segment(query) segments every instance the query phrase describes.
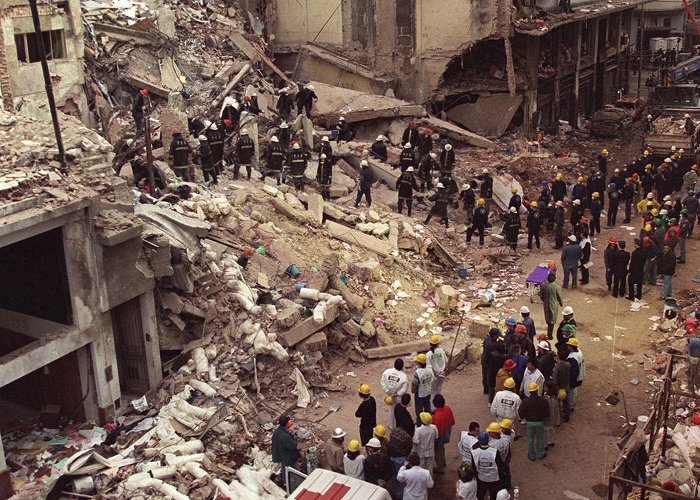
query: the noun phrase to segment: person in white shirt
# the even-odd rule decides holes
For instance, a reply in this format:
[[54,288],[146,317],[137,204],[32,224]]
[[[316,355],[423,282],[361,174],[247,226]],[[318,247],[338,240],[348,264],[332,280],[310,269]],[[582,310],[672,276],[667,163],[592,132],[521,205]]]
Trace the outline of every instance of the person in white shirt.
[[413,358],[417,366],[411,384],[411,389],[415,396],[416,425],[420,426],[420,412],[431,412],[432,383],[434,376],[432,370],[427,364],[427,359],[426,354],[420,353]]
[[473,464],[470,462],[463,462],[458,471],[459,477],[456,484],[456,498],[459,500],[477,500],[477,483],[476,474],[473,468]]
[[438,431],[436,426],[432,424],[432,415],[426,411],[419,414],[423,425],[415,429],[413,440],[416,452],[420,458],[420,464],[422,468],[428,470],[432,478],[432,474],[435,461],[435,441],[438,437]]
[[445,377],[445,373],[447,365],[447,356],[445,352],[442,348],[438,347],[441,341],[440,337],[437,335],[432,335],[430,338],[430,350],[426,353],[426,357],[428,365],[432,369],[434,376],[432,383],[431,394],[433,396],[437,394],[442,394],[442,388]]
[[408,381],[406,373],[403,371],[404,363],[403,359],[397,358],[394,362],[394,367],[384,371],[382,375],[380,384],[386,395],[392,397],[393,403],[388,404],[388,409],[387,428],[392,429],[396,426],[395,421],[394,412],[396,404],[400,401],[402,395],[408,392]]
[[428,500],[428,489],[432,488],[434,484],[433,479],[430,473],[419,465],[421,460],[416,452],[412,452],[405,463],[399,470],[397,474],[397,481],[405,484],[403,495],[403,500]]
[[364,463],[365,457],[360,454],[360,442],[356,439],[352,439],[348,445],[347,452],[343,458],[344,471],[345,475],[362,480],[364,480]]
[[502,426],[496,422],[492,422],[487,428],[487,432],[489,436],[489,446],[497,450],[503,465],[500,470],[500,475],[501,487],[510,488],[511,482],[509,464],[511,453],[511,443],[510,439],[502,434]]
[[468,431],[461,431],[460,438],[458,445],[458,449],[463,462],[471,462],[472,458],[471,451],[476,443],[477,444],[480,431],[480,425],[476,422],[473,421],[469,423]]
[[515,388],[515,382],[513,378],[509,377],[504,383],[505,389],[496,393],[492,402],[490,412],[500,420],[506,418],[513,420],[517,420],[517,412],[521,402],[521,398],[514,392]]
[[521,386],[521,393],[526,397],[530,397],[529,388],[530,383],[535,382],[538,386],[538,396],[543,394],[544,376],[537,367],[537,359],[532,357],[528,359],[526,371],[525,369]]
[[473,465],[477,473],[477,478],[478,498],[483,499],[488,490],[491,498],[495,498],[500,488],[500,470],[502,467],[502,461],[497,450],[489,446],[489,435],[485,432],[481,432],[479,436],[479,446],[472,450],[472,459]]

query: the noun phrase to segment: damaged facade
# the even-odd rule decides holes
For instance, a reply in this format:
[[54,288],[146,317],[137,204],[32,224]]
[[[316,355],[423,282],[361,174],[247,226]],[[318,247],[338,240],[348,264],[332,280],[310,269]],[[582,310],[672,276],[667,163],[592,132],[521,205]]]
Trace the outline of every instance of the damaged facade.
[[[84,78],[83,60],[84,56],[84,44],[80,0],[67,0],[65,1],[41,2],[38,6],[43,38],[53,85],[57,106],[65,112],[82,119],[87,119],[87,101],[83,90]],[[21,109],[23,98],[28,98],[36,104],[46,102],[44,83],[34,27],[28,3],[18,0],[3,1],[0,10],[0,93],[5,110]],[[46,118],[50,115],[47,107],[42,113]]]

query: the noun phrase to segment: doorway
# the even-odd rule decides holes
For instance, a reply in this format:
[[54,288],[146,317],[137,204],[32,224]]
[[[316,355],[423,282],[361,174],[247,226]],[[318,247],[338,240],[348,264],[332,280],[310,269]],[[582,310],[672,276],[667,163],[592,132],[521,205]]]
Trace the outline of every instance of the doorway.
[[149,389],[147,364],[143,326],[141,315],[140,297],[136,297],[112,309],[112,321],[119,375],[120,386],[123,392],[140,396]]

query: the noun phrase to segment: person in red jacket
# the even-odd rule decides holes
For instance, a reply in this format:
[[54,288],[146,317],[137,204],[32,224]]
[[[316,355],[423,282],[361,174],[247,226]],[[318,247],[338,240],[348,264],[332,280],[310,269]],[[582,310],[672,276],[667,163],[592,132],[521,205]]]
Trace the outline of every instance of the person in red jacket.
[[438,437],[435,441],[435,458],[436,466],[434,472],[439,474],[443,474],[446,465],[445,452],[445,445],[449,442],[452,428],[455,424],[455,419],[451,408],[445,404],[445,398],[440,394],[436,394],[433,398],[433,405],[435,409],[433,415],[433,419],[432,423],[437,427],[438,433]]

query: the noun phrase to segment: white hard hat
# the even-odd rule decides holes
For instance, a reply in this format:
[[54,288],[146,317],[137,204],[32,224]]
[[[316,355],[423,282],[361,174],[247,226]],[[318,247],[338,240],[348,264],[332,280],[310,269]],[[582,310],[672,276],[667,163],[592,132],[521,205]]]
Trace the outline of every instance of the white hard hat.
[[487,168],[485,168],[482,170],[483,171],[481,172],[485,174],[489,172]]
[[257,93],[253,92],[251,95],[251,97],[257,97]]
[[332,435],[333,438],[341,438],[345,436],[346,434],[346,432],[340,427],[338,427],[334,429]]
[[446,151],[450,151],[452,149],[452,145],[448,143],[449,144],[446,144],[444,148]]
[[672,199],[670,195],[666,195],[665,197],[664,195],[663,201],[671,201],[671,199]]
[[206,119],[205,119],[203,123],[205,127],[206,128],[210,127],[212,124],[210,120]]
[[283,121],[280,125],[280,128],[288,128],[288,124],[287,123]]
[[471,185],[469,184],[464,184],[462,187],[463,190],[467,190],[471,189]]
[[242,135],[248,135],[248,132],[246,128],[245,130],[245,128],[240,131],[241,136]]
[[616,168],[614,171],[614,173],[619,173],[620,172],[619,168]]
[[361,162],[361,166],[369,166],[369,164],[367,160],[362,160]]
[[559,207],[563,207],[563,202],[559,200],[555,204],[555,206]]
[[406,171],[409,172],[414,172],[414,168],[411,166],[409,166]]
[[377,141],[382,141],[384,140],[384,136],[382,135],[378,135],[376,139],[374,140]]
[[665,209],[661,209],[659,212],[659,215],[667,215],[668,213],[669,212]]
[[275,143],[279,142],[279,140],[277,136],[272,136],[271,138],[271,142],[277,142]]
[[543,340],[538,343],[538,347],[544,350],[549,351],[551,350],[551,346],[550,346],[549,342]]
[[582,204],[581,203],[580,199],[575,199],[574,201],[573,199],[573,204],[578,206],[578,205]]
[[652,115],[650,113],[648,116],[647,114],[647,119],[652,119]]
[[216,123],[213,123],[209,128],[214,131],[217,131],[218,129],[218,127]]
[[685,119],[690,118],[690,115],[686,113],[684,116]]
[[300,144],[299,143],[295,143],[292,147],[292,149],[293,149],[297,150],[301,148]]
[[436,186],[438,188],[444,188],[444,185],[440,182],[438,182]]
[[199,135],[198,140],[201,141],[207,141],[207,137],[206,136],[202,134],[203,135]]
[[321,142],[329,142],[329,137],[327,136],[323,136],[321,140],[323,141]]
[[529,308],[526,306],[522,306],[520,309],[520,313],[523,314],[529,314],[530,312]]
[[412,148],[412,146],[410,142],[406,142],[408,143],[405,143],[404,148],[408,149],[411,148]]
[[568,235],[568,240],[572,242],[576,242],[577,240],[576,236],[574,235],[570,235],[569,237]]
[[647,199],[653,199],[654,197],[653,193],[651,192],[649,192],[646,196]]
[[682,148],[678,150],[679,153],[683,153],[684,151],[684,149]]
[[324,153],[323,152],[320,156],[320,159],[326,159],[327,157],[328,156]]
[[562,309],[562,314],[565,315],[570,315],[574,314],[574,311],[572,307],[571,306],[567,306]]
[[311,84],[309,84],[305,87],[309,90],[314,91],[315,89],[315,87]]
[[[672,161],[671,159],[667,157],[667,158],[664,159],[665,164],[666,163],[670,163]],[[673,148],[672,149],[673,151]]]
[[430,155],[429,156],[433,159],[437,158],[437,154],[433,152],[432,152],[428,154]]
[[675,145],[674,145],[672,146],[671,147],[671,151],[676,151],[676,149],[677,149]]
[[509,212],[512,213],[517,213],[517,209],[514,207],[510,207]]
[[345,117],[344,116],[340,116],[339,119],[339,121],[345,121]]
[[381,448],[381,444],[378,438],[371,438],[367,443],[366,447],[367,446],[373,448]]

